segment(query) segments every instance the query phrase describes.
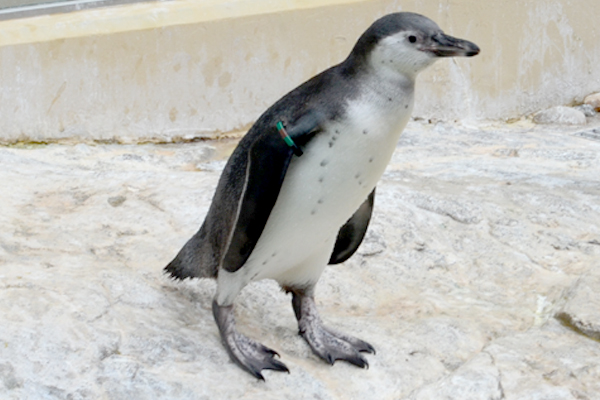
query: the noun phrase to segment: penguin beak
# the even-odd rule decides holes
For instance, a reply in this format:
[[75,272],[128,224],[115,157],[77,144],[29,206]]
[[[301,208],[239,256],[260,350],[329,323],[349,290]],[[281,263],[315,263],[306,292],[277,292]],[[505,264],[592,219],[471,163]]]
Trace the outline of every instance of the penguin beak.
[[430,45],[421,49],[431,53],[438,57],[443,57],[464,56],[469,57],[477,55],[480,51],[479,47],[475,44],[469,41],[453,37],[440,32],[432,36],[431,39]]

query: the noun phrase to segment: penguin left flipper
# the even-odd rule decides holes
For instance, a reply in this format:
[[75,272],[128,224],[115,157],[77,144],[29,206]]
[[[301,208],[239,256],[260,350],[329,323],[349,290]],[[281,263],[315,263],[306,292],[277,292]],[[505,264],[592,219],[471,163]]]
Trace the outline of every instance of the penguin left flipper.
[[222,268],[229,272],[234,272],[240,269],[248,259],[260,237],[262,233],[279,194],[287,169],[294,154],[302,154],[296,144],[305,145],[319,130],[319,125],[323,117],[318,111],[312,111],[305,114],[286,126],[287,134],[292,140],[293,146],[289,145],[280,135],[277,131],[276,125],[268,126],[262,121],[257,122],[253,128],[259,130],[264,127],[265,132],[256,135],[255,139],[247,151],[247,159],[244,186],[237,211],[237,216],[222,263]]
[[374,188],[365,201],[345,224],[339,230],[333,252],[329,261],[330,265],[342,263],[352,256],[357,250],[364,238],[370,221],[374,204],[375,190]]

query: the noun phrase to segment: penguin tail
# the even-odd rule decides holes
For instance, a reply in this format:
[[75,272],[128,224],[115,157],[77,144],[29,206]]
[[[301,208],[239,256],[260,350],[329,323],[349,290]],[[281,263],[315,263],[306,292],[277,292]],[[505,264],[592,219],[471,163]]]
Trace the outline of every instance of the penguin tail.
[[172,261],[162,270],[172,278],[178,280],[183,280],[189,278],[216,278],[218,269],[218,265],[214,258],[213,253],[210,248],[206,249],[208,243],[202,239],[199,231],[183,247]]
[[186,267],[177,257],[171,261],[163,270],[164,273],[168,275],[172,278],[176,280],[183,280],[187,278],[192,278],[196,276],[191,269]]

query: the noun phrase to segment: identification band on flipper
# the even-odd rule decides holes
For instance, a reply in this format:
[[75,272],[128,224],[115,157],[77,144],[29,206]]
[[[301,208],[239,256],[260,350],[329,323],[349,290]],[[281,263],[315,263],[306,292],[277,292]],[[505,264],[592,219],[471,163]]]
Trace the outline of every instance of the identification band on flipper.
[[276,125],[278,131],[280,135],[286,144],[293,149],[295,156],[299,156],[303,155],[303,151],[298,147],[292,139],[287,132],[284,127],[283,122],[279,121]]

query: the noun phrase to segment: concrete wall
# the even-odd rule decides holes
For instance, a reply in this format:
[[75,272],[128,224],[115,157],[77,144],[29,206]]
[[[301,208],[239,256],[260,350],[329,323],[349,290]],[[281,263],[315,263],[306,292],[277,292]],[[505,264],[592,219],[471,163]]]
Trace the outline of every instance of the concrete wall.
[[30,5],[35,4],[39,4],[56,2],[58,0],[3,0],[0,4],[0,9],[4,8],[17,7]]
[[490,3],[476,0],[361,0],[302,0],[290,1],[258,0],[175,0],[168,2],[127,5],[94,10],[0,22],[0,142],[49,141],[60,139],[137,141],[191,138],[245,130],[269,104],[309,77],[346,57],[358,36],[376,17],[399,10],[420,12],[435,20],[448,33],[472,40],[482,48],[482,54],[472,59],[442,60],[420,76],[414,116],[443,119],[510,119],[550,106],[581,101],[586,94],[600,90],[600,45],[597,18],[600,13],[599,0],[498,0]]

